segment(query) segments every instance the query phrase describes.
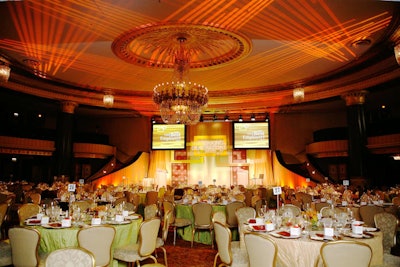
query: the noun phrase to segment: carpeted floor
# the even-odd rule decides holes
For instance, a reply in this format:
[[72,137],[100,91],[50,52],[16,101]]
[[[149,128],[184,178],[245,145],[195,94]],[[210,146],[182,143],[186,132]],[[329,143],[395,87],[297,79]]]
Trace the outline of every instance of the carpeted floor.
[[[214,258],[217,252],[216,246],[212,250],[211,245],[207,245],[196,243],[195,242],[193,248],[191,248],[190,241],[186,241],[179,238],[177,239],[176,246],[173,245],[173,237],[169,235],[166,246],[167,253],[168,267],[205,267],[209,267],[213,266]],[[162,250],[158,248],[157,253],[158,258],[157,259],[159,263],[164,263]],[[145,263],[151,263],[154,261],[146,261],[141,262],[141,266]]]

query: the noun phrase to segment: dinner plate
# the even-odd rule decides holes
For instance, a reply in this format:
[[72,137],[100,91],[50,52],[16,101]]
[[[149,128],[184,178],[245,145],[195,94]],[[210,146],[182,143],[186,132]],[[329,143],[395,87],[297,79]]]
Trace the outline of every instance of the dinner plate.
[[72,226],[62,226],[62,224],[60,223],[48,223],[50,224],[45,224],[41,226],[48,229],[58,229],[69,228]]
[[105,221],[106,224],[116,225],[120,225],[132,223],[131,222],[130,220],[125,220],[123,221]]
[[128,215],[130,216],[126,216],[125,219],[130,220],[135,220],[140,218],[140,215]]
[[42,225],[41,224],[41,220],[37,219],[28,219],[25,221],[25,225],[30,226]]
[[310,239],[318,241],[331,241],[338,240],[338,237],[336,236],[325,236],[323,232],[312,232],[310,235]]
[[372,238],[375,236],[372,234],[367,233],[361,234],[355,234],[351,232],[350,233],[346,233],[345,236],[353,238],[362,239],[367,239]]
[[260,232],[266,232],[266,226],[264,225],[250,225],[249,228],[250,226],[251,231]]
[[286,231],[273,231],[275,232],[271,232],[270,234],[275,237],[289,239],[296,239],[301,237],[301,235],[295,236],[290,235],[290,232]]

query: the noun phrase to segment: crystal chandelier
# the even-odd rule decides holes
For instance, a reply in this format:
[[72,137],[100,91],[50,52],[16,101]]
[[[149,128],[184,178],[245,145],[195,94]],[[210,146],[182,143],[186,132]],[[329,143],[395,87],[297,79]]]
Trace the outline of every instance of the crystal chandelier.
[[179,46],[178,50],[174,53],[174,72],[173,79],[168,82],[161,83],[155,86],[153,90],[153,100],[159,107],[162,120],[167,124],[181,124],[192,125],[199,122],[202,112],[208,101],[208,89],[203,85],[189,81],[188,76],[190,65],[191,52],[185,48],[186,37],[178,37]]

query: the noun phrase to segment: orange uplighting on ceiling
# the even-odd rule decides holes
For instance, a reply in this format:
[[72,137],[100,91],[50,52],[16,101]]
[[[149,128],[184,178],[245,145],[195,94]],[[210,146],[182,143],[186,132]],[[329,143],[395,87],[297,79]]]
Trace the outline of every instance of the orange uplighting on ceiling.
[[[250,39],[258,41],[273,41],[274,45],[267,49],[251,53],[234,68],[217,72],[209,78],[211,84],[218,82],[221,90],[232,88],[232,81],[229,77],[235,76],[235,88],[249,86],[247,77],[261,78],[266,77],[281,77],[319,59],[323,59],[335,63],[349,62],[358,56],[350,44],[356,39],[363,40],[387,27],[392,18],[391,14],[384,12],[375,14],[362,20],[337,18],[334,11],[324,0],[314,1],[297,0],[289,1],[257,0],[253,1],[226,0],[188,1],[164,1],[171,13],[165,12],[164,18],[152,17],[142,12],[134,12],[119,5],[103,1],[41,1],[28,0],[19,2],[8,3],[9,11],[13,17],[13,22],[18,34],[18,40],[0,39],[0,48],[6,50],[24,54],[27,59],[35,60],[39,63],[36,67],[37,73],[62,78],[63,73],[71,70],[98,75],[97,79],[79,75],[77,84],[82,85],[97,83],[106,86],[103,76],[122,82],[127,87],[140,76],[142,80],[153,78],[142,75],[146,70],[135,69],[135,75],[128,75],[132,72],[129,65],[116,58],[102,56],[103,51],[87,53],[100,42],[112,42],[122,33],[130,29],[163,22],[176,22],[214,26],[240,33],[251,32]],[[110,64],[117,72],[109,72]],[[166,57],[161,52],[157,57]],[[151,90],[151,88],[141,88],[141,90]],[[250,84],[255,87],[260,84]],[[157,61],[156,57],[151,59]]]

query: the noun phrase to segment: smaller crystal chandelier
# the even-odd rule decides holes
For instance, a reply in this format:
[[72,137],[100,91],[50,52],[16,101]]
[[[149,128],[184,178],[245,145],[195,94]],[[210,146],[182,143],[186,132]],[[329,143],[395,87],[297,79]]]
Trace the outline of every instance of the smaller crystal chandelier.
[[7,82],[9,78],[10,74],[10,70],[11,70],[9,66],[4,64],[1,64],[0,67],[0,82]]
[[153,101],[159,106],[162,120],[167,124],[180,124],[193,125],[199,122],[203,109],[208,104],[208,89],[203,85],[189,81],[188,76],[190,65],[190,51],[186,50],[184,46],[186,39],[185,37],[178,37],[179,47],[174,55],[174,73],[172,81],[159,84],[154,87],[153,92]]
[[103,97],[103,103],[106,108],[111,108],[113,106],[114,102],[114,96],[109,92],[105,92],[104,96]]

